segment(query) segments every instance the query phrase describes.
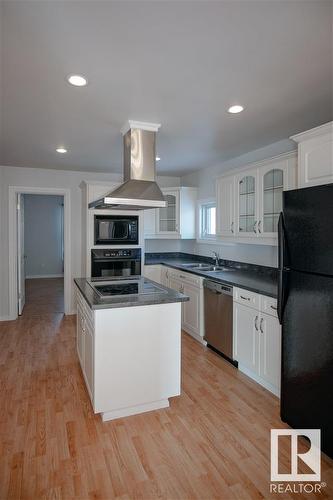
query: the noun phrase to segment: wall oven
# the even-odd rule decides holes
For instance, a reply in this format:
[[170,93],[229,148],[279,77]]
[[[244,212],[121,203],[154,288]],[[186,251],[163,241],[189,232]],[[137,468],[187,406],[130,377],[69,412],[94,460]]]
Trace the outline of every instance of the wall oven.
[[138,248],[134,249],[91,249],[91,277],[125,277],[141,275],[141,249]]
[[95,245],[134,245],[138,244],[139,228],[139,216],[107,215],[94,215],[94,223]]

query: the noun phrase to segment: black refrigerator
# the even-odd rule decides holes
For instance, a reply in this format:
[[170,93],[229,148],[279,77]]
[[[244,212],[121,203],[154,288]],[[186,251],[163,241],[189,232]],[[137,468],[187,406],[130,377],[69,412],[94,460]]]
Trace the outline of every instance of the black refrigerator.
[[279,272],[278,295],[278,314],[282,329],[281,415],[281,419],[294,428],[321,428],[322,451],[333,458],[333,184],[283,192],[283,209],[279,221]]

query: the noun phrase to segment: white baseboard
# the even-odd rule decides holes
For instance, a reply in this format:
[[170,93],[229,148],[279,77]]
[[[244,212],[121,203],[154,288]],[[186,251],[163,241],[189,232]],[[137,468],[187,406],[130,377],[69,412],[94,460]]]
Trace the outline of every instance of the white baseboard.
[[156,401],[135,406],[127,408],[119,409],[101,413],[102,421],[105,422],[109,420],[113,420],[115,419],[147,412],[163,408],[169,407],[169,401],[167,398],[162,400]]
[[7,321],[12,321],[16,319],[15,317],[7,316],[0,316],[0,322]]
[[63,278],[64,276],[64,274],[49,274],[47,275],[30,275],[25,277],[25,279],[33,279],[50,278]]

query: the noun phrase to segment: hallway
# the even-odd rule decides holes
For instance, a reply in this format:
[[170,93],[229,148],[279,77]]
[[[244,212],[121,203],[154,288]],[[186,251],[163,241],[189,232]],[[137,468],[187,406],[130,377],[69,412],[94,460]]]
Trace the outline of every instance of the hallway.
[[29,316],[39,316],[45,314],[60,313],[64,313],[64,282],[63,278],[38,278],[34,279],[26,279],[26,299],[22,317],[25,318]]

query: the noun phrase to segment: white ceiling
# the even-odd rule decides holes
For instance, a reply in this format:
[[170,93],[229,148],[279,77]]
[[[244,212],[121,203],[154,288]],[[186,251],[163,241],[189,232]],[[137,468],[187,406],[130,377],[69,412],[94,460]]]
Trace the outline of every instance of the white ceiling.
[[[332,119],[332,2],[319,0],[205,1],[57,1],[2,1],[2,114],[2,149],[0,164],[8,165],[110,172],[121,171],[122,145],[120,129],[127,119],[157,122],[162,124],[158,137],[159,173],[178,174],[205,167],[279,140]],[[86,88],[75,88],[66,83],[65,78],[69,73],[82,73],[90,80]],[[242,103],[247,108],[241,115],[229,115],[225,110],[232,103]],[[69,149],[68,155],[58,155],[54,150],[62,144]]]

